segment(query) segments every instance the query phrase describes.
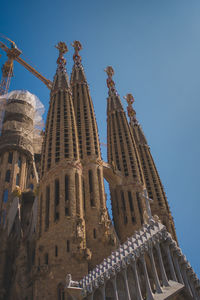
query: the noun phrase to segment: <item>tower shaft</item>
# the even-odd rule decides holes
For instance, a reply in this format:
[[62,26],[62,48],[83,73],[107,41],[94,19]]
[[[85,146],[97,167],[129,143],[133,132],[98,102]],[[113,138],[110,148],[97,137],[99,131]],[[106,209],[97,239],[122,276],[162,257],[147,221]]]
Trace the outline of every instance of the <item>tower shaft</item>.
[[136,118],[136,114],[132,106],[133,101],[134,103],[134,99],[131,94],[127,94],[126,99],[128,103],[128,114],[130,118],[130,129],[135,139],[140,159],[142,167],[142,171],[144,175],[145,182],[149,197],[152,199],[151,206],[152,214],[158,216],[163,224],[166,226],[168,231],[172,234],[173,238],[177,241],[174,223],[169,207],[166,195],[159,175],[151,153],[150,148],[141,127]]
[[[39,299],[50,299],[57,298],[58,293],[64,288],[65,283],[63,280],[69,272],[76,279],[80,279],[88,270],[85,227],[85,222],[83,214],[82,181],[82,169],[79,158],[79,152],[77,134],[77,130],[73,106],[71,92],[65,67],[66,62],[63,56],[66,45],[60,42],[58,46],[60,54],[57,62],[58,66],[54,80],[50,100],[50,106],[46,125],[44,142],[42,153],[42,175],[40,185],[38,211],[38,239],[36,249],[35,297]],[[44,277],[43,271],[45,268],[46,272]],[[45,285],[48,288],[42,290]]]
[[105,257],[111,253],[111,250],[115,248],[116,238],[111,222],[109,218],[106,206],[106,197],[104,188],[103,171],[97,125],[93,105],[85,75],[78,50],[80,50],[80,42],[75,41],[73,45],[75,49],[74,60],[74,65],[72,70],[71,81],[73,100],[77,125],[81,163],[83,167],[83,187],[84,209],[84,213],[86,225],[86,236],[87,246],[91,251],[92,256],[89,264],[89,268],[93,268],[97,264]]
[[144,181],[136,145],[132,135],[119,97],[116,91],[114,81],[113,83],[112,76],[114,71],[111,67],[107,67],[108,78],[107,82],[109,90],[109,96],[107,100],[107,129],[108,159],[108,163],[113,166],[114,170],[117,170],[121,172],[121,183],[117,185],[110,184],[112,208],[115,227],[121,241],[123,242],[137,230],[140,228],[143,222],[143,215],[145,208],[144,201],[140,194],[143,192],[143,181]]

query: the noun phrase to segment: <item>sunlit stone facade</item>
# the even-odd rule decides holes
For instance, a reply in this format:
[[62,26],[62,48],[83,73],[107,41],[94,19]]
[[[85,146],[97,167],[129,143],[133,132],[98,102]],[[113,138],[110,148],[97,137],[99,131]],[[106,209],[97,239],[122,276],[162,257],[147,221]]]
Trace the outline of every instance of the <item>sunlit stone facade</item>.
[[[18,98],[7,99],[0,141],[0,242],[0,300],[127,300],[161,300],[168,299],[181,300],[200,299],[200,283],[192,268],[178,246],[174,224],[165,194],[147,142],[132,107],[133,97],[129,94],[125,97],[128,103],[129,124],[113,79],[114,72],[112,67],[106,67],[108,92],[107,105],[107,139],[108,162],[104,162],[101,157],[99,136],[93,104],[79,52],[83,46],[77,40],[72,45],[75,51],[73,58],[74,62],[70,82],[68,77],[64,55],[68,49],[64,42],[59,42],[56,47],[59,51],[57,67],[52,86],[45,130],[35,146],[34,129],[34,107],[24,100],[22,92]],[[108,214],[104,184],[104,177],[110,186],[113,222]]]

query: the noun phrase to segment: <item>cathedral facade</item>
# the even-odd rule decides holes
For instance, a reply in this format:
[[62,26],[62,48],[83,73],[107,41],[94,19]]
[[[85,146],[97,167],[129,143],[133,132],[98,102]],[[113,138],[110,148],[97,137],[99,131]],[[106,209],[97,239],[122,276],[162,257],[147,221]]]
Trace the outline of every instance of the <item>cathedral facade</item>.
[[[163,187],[146,139],[133,108],[134,97],[129,93],[124,97],[127,101],[128,121],[113,79],[114,71],[111,66],[106,68],[108,93],[107,104],[107,162],[102,161],[97,124],[92,101],[80,54],[82,47],[80,41],[74,41],[74,61],[70,81],[67,73],[64,55],[67,51],[67,46],[62,41],[56,46],[59,52],[56,72],[50,94],[50,99],[45,131],[39,134],[38,130],[41,117],[38,113],[41,104],[35,96],[25,91],[13,91],[7,95],[2,115],[0,145],[0,300],[67,300],[90,299],[123,300],[200,299],[200,282],[178,245],[174,223]],[[113,222],[107,208],[104,178],[109,182]]]

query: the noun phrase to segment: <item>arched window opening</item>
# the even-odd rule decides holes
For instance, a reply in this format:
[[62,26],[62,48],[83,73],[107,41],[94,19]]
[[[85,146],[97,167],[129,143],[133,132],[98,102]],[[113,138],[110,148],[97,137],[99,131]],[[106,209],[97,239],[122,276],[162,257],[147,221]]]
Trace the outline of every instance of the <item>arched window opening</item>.
[[8,163],[11,164],[13,159],[13,152],[9,152],[8,157]]
[[6,172],[5,180],[6,182],[10,182],[10,178],[11,172],[12,171],[8,170]]
[[62,283],[61,282],[58,286],[58,300],[65,300],[65,294],[64,287]]
[[8,199],[8,189],[5,189],[3,195],[3,202],[6,203],[7,203]]
[[115,299],[115,295],[113,283],[109,280],[109,281],[106,282],[105,292],[106,296],[106,300],[113,300]]

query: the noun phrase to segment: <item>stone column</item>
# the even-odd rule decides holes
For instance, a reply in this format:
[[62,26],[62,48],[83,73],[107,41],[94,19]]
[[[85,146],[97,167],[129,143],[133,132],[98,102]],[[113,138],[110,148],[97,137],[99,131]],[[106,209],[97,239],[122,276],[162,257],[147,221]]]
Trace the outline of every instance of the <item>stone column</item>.
[[182,273],[185,286],[190,295],[193,296],[190,286],[188,280],[186,272],[186,265],[185,262],[182,266],[181,270],[182,272],[180,273]]
[[116,275],[112,280],[114,288],[114,292],[115,300],[119,300],[117,290],[116,277]]
[[126,290],[127,300],[131,300],[129,289],[127,276],[126,269],[125,269],[123,273],[123,275],[125,282],[125,286]]
[[150,283],[148,274],[147,270],[146,263],[144,255],[144,253],[141,258],[142,264],[143,264],[145,279],[146,286],[147,300],[152,300],[154,299]]
[[165,287],[169,286],[169,284],[165,270],[163,262],[161,253],[159,244],[157,243],[155,246],[157,250],[159,262],[160,269],[162,278],[163,286],[167,286]]
[[141,292],[139,280],[138,276],[137,269],[136,261],[134,261],[132,266],[135,276],[136,283],[137,295],[137,300],[143,300],[143,298]]
[[152,247],[150,247],[150,252],[149,250],[150,257],[152,268],[154,280],[156,288],[156,292],[158,293],[162,293],[162,290],[158,276],[156,268],[153,254],[152,249]]
[[93,300],[93,293],[87,297],[88,299],[89,300]]
[[100,288],[102,295],[102,300],[105,300],[106,299],[105,292],[105,284]]
[[180,269],[180,268],[177,255],[175,254],[177,253],[173,253],[173,257],[172,255],[174,263],[178,279],[178,282],[182,284],[184,284]]
[[167,245],[166,243],[165,247],[167,255],[170,268],[170,271],[172,278],[173,281],[177,281],[177,278],[175,272],[173,263],[170,250],[169,247],[168,243]]

